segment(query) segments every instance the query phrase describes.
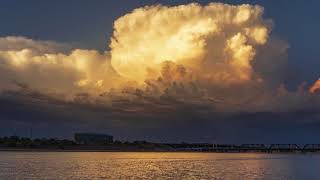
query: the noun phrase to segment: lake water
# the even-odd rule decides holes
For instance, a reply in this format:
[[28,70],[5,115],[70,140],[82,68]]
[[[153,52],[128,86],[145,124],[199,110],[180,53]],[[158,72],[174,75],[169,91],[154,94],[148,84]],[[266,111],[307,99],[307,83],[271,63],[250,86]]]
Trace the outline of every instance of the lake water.
[[148,153],[140,152],[136,153],[128,152],[0,152],[0,179],[85,179],[226,179],[230,180],[271,179],[301,179],[305,180],[320,179],[320,155],[314,154],[267,154],[215,153]]

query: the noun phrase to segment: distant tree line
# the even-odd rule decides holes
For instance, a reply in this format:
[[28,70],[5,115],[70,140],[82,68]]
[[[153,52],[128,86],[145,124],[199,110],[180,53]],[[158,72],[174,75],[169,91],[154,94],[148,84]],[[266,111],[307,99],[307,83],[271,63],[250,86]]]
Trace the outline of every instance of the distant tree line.
[[24,137],[15,136],[11,136],[9,137],[0,137],[0,147],[14,147],[29,148],[38,147],[53,146],[60,147],[76,145],[77,144],[73,141],[65,139],[59,140],[61,139],[53,138],[37,138],[33,139]]
[[0,148],[33,148],[54,149],[87,149],[91,147],[103,150],[108,150],[106,149],[115,150],[132,150],[143,149],[147,150],[162,149],[167,149],[171,148],[167,145],[159,143],[153,143],[145,141],[132,141],[134,142],[124,141],[124,142],[117,140],[111,143],[89,144],[79,144],[72,140],[52,138],[37,138],[33,139],[24,137],[14,136],[8,137],[0,137]]

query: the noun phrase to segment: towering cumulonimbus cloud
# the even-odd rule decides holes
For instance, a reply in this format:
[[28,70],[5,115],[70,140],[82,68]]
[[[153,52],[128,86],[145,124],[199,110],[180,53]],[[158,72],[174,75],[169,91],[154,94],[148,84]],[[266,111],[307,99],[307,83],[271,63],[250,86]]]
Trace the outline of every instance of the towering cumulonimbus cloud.
[[237,83],[252,80],[253,69],[251,63],[255,58],[257,53],[257,47],[262,46],[267,42],[270,29],[271,23],[262,18],[263,10],[262,6],[244,5],[237,6],[218,3],[211,3],[205,6],[194,3],[190,4],[170,7],[160,5],[154,6],[148,6],[136,9],[131,13],[125,15],[116,20],[114,24],[114,32],[110,46],[111,50],[112,64],[119,74],[137,81],[142,82],[151,77],[157,77],[160,73],[162,62],[169,61],[182,65],[194,72],[200,79],[205,79],[207,83],[213,82],[226,83]]
[[[146,81],[153,82],[159,77],[166,79],[174,79],[185,83],[189,81],[203,81],[205,85],[243,82],[260,79],[253,76],[252,62],[258,53],[256,48],[266,44],[271,23],[262,19],[263,8],[259,6],[245,5],[236,6],[217,3],[212,3],[205,6],[193,3],[192,4],[169,7],[160,5],[143,7],[121,17],[114,24],[114,33],[110,44],[111,50],[101,53],[94,50],[72,49],[68,46],[50,41],[39,41],[21,37],[6,37],[0,38],[0,49],[1,89],[9,89],[17,83],[26,84],[35,89],[65,93],[82,92],[93,94],[100,94],[125,82],[132,81],[124,84],[139,88],[145,85],[150,89],[150,85]],[[185,70],[186,77],[176,79],[168,77],[177,75],[173,70],[170,75],[161,72],[167,62],[171,62],[170,67],[178,66]],[[170,84],[157,83],[158,89],[165,90]]]
[[[15,90],[28,87],[38,93],[47,95],[57,93],[59,100],[65,101],[65,97],[59,94],[70,95],[72,103],[88,104],[119,110],[123,112],[141,112],[149,115],[151,112],[145,112],[146,106],[156,112],[162,112],[163,109],[171,111],[177,106],[202,107],[198,109],[201,115],[203,109],[210,111],[279,111],[298,110],[304,107],[313,107],[318,105],[320,101],[301,88],[298,92],[289,92],[282,83],[280,75],[284,73],[281,67],[285,65],[286,60],[287,43],[269,36],[271,30],[272,22],[263,18],[263,7],[255,5],[231,5],[219,3],[211,3],[205,6],[194,3],[185,5],[169,6],[156,5],[138,8],[114,21],[114,30],[110,45],[110,51],[100,52],[95,50],[71,49],[70,46],[49,41],[39,41],[21,37],[6,37],[0,38],[0,92],[6,90]],[[313,93],[320,89],[319,80],[309,91]]]

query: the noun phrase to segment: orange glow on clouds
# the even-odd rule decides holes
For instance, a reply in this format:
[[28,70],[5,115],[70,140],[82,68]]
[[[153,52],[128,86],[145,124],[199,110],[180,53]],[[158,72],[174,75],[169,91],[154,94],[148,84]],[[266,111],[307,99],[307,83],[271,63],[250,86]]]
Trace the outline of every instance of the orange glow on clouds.
[[309,91],[311,92],[309,93],[313,93],[320,92],[320,79],[316,81],[312,87],[311,87]]
[[116,71],[123,76],[139,82],[143,82],[149,78],[148,70],[152,70],[157,75],[159,75],[162,62],[171,61],[184,66],[199,74],[199,78],[209,77],[214,81],[235,82],[247,81],[251,79],[252,75],[251,61],[255,58],[257,47],[265,44],[268,38],[268,34],[270,30],[269,23],[262,18],[263,8],[259,6],[244,5],[236,6],[217,3],[212,3],[205,6],[197,4],[182,5],[173,7],[160,6],[149,6],[137,9],[130,13],[116,20],[114,24],[114,34],[110,45],[111,49],[111,62]]

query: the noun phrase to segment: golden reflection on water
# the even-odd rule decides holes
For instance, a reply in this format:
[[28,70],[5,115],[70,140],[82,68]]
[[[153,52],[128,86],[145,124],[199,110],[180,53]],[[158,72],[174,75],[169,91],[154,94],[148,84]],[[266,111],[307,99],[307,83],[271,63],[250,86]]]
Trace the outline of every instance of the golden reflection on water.
[[[314,156],[275,154],[246,154],[236,153],[232,154],[218,153],[156,153],[134,152],[0,152],[0,179],[45,179],[46,177],[50,179],[290,179],[301,176],[303,178],[311,179],[320,176],[320,173],[313,167],[319,167],[320,161],[320,156]],[[298,169],[302,171],[293,171]]]

